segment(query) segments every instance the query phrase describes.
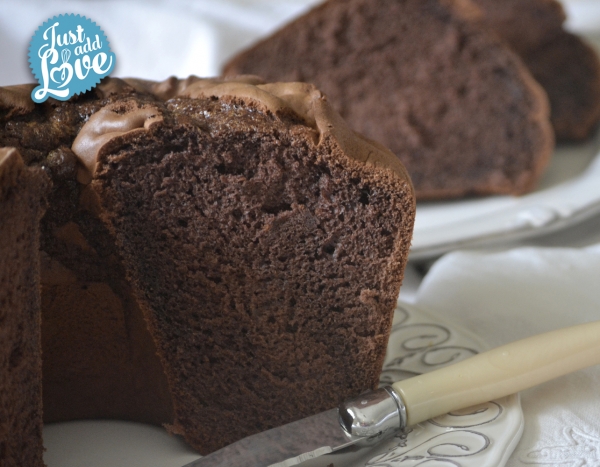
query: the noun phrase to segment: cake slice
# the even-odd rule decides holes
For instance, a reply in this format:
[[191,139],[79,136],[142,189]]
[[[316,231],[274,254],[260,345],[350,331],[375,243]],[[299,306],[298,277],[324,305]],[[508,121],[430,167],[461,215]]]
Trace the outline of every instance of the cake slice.
[[329,0],[231,60],[223,70],[226,75],[253,73],[272,81],[310,81],[326,93],[332,104],[354,129],[390,148],[405,165],[414,183],[418,199],[444,198],[488,194],[522,194],[533,188],[547,163],[553,148],[553,138],[547,97],[520,60],[500,39],[489,33],[479,9],[467,0]]
[[87,170],[80,178],[89,180],[88,201],[114,235],[139,302],[149,324],[171,388],[175,417],[170,430],[181,435],[204,455],[243,437],[336,406],[343,398],[377,386],[410,242],[415,211],[412,186],[401,163],[388,150],[353,133],[316,88],[302,83],[261,84],[252,77],[226,82],[193,79],[155,84],[133,80],[128,83],[169,101],[150,103],[132,99],[113,102],[94,113],[82,128],[71,147]]
[[17,150],[0,146],[0,466],[5,467],[43,467],[42,424],[42,402],[39,267],[39,223],[44,211],[43,199],[49,182],[41,170],[27,168]]
[[560,3],[555,0],[472,0],[484,11],[486,20],[499,36],[506,41],[521,57],[535,78],[543,87],[549,96],[551,107],[551,119],[556,136],[560,140],[582,140],[591,136],[600,120],[600,60],[596,52],[579,37],[564,30],[563,26],[566,16]]

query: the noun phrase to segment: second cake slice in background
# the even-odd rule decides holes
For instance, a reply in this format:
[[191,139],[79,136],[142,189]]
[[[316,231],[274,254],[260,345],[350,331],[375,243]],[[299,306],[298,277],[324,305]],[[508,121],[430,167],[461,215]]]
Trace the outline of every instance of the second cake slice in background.
[[418,199],[426,199],[491,194],[522,194],[533,188],[548,161],[554,145],[547,96],[517,56],[483,24],[481,10],[470,2],[454,0],[329,0],[230,61],[224,70],[227,75],[250,73],[259,75],[270,81],[310,81],[326,93],[335,107],[354,129],[389,147],[406,166],[415,186]]
[[558,140],[581,140],[590,136],[600,120],[600,60],[593,48],[577,36],[564,30],[563,26],[566,16],[560,3],[555,0],[472,0],[484,11],[486,20],[493,30],[517,52],[538,82],[543,86],[549,97],[551,105],[551,120]]

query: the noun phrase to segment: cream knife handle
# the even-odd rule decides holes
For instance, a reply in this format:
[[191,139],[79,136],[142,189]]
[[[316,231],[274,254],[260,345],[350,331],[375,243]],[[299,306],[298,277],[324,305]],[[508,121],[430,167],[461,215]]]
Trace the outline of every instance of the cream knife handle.
[[438,370],[395,383],[391,386],[401,397],[405,405],[408,427],[437,416],[509,395],[577,370],[600,363],[600,321],[598,321],[551,332],[520,340],[480,354],[458,363]]

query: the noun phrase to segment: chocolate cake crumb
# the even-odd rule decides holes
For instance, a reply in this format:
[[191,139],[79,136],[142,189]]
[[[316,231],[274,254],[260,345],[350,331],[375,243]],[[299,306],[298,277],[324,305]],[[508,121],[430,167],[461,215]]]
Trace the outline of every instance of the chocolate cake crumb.
[[[273,112],[239,92],[217,97],[208,90],[205,97],[177,97],[168,101],[154,124],[113,139],[100,150],[92,187],[99,195],[105,220],[115,235],[158,348],[173,394],[175,413],[174,430],[202,453],[211,452],[243,437],[335,406],[344,398],[377,385],[407,251],[414,204],[407,179],[363,164],[349,156],[331,133],[320,134],[295,113]],[[97,118],[118,118],[97,114]],[[93,129],[101,126],[90,120]]]

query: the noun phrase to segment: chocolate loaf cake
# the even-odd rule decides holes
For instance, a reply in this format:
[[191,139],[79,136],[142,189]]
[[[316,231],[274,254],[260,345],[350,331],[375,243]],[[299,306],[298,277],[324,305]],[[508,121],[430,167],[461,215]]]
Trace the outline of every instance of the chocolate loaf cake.
[[[45,368],[44,379],[54,376],[55,391],[45,394],[44,402],[55,418],[109,417],[169,424],[172,432],[182,434],[194,448],[205,454],[247,435],[336,405],[341,399],[377,385],[394,308],[408,252],[415,212],[413,189],[404,169],[392,153],[352,132],[315,88],[302,84],[262,84],[255,78],[224,82],[192,78],[181,81],[173,79],[161,83],[107,79],[93,91],[67,102],[50,101],[2,121],[0,144],[10,142],[28,152],[28,164],[46,166],[53,182],[49,211],[42,222],[43,295],[42,310],[53,326],[43,328],[45,347],[54,352],[52,367]],[[70,408],[60,397],[60,373],[70,374],[65,389],[74,385],[86,395],[76,407]],[[129,400],[137,390],[144,391],[139,401]],[[105,373],[107,381],[91,388]]]
[[0,400],[0,466],[5,467],[43,467],[42,424],[42,410],[39,265],[39,223],[44,211],[44,198],[48,180],[41,170],[27,168],[17,150],[13,148],[0,148]]
[[484,11],[486,20],[499,36],[506,41],[520,56],[535,78],[543,87],[548,94],[551,106],[551,119],[556,136],[560,140],[582,140],[591,136],[600,119],[600,60],[596,52],[579,37],[564,30],[563,26],[566,16],[560,3],[555,0],[472,0]]
[[405,165],[414,183],[418,199],[424,199],[492,194],[522,194],[532,189],[549,159],[553,146],[547,97],[517,56],[499,39],[490,34],[481,19],[481,11],[470,2],[461,0],[330,0],[307,13],[271,36],[233,58],[223,70],[226,75],[253,73],[272,81],[298,80],[312,82],[326,93],[332,104],[354,129],[390,148]]

